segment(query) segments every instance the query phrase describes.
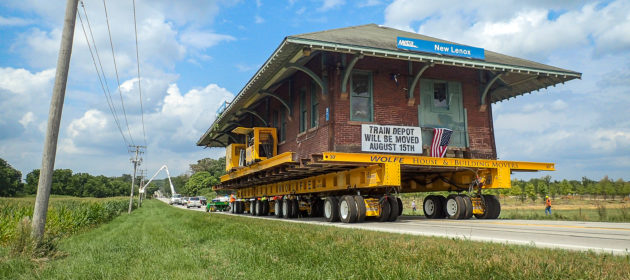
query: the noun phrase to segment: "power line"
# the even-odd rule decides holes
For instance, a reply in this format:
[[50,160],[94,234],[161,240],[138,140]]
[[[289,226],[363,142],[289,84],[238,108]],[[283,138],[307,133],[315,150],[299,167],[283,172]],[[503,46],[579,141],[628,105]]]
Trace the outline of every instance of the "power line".
[[120,89],[121,86],[120,83],[115,56],[113,42],[111,34],[111,30],[110,28],[107,10],[105,0],[103,0],[103,3],[104,7],[107,26],[110,44],[113,60],[118,87],[117,87],[120,97],[122,110],[125,118],[125,122],[127,127],[128,132],[132,145],[135,145],[131,134],[125,109],[121,90]]
[[142,121],[142,125],[144,140],[144,144],[146,147],[146,135],[144,121],[143,111],[142,94],[141,86],[140,69],[139,57],[138,46],[138,39],[137,26],[136,15],[135,0],[132,0],[133,4],[134,26],[135,35],[136,53],[137,66],[138,80],[138,86],[140,98],[141,114]]
[[[94,57],[94,53],[92,51],[92,47],[88,38],[80,12],[78,13],[82,29],[89,49],[100,84],[104,95],[105,95],[108,106],[112,114],[117,127],[121,134],[125,143],[125,145],[129,145],[127,140],[123,132],[121,127],[111,100],[111,92],[108,97],[109,87],[107,86],[107,81],[104,73],[102,69],[102,66],[94,38],[91,29],[83,1],[81,1],[81,5],[83,9],[86,21],[90,30],[90,34],[92,38],[92,43],[94,47],[95,52],[101,66],[101,71],[100,73],[97,66],[96,61]],[[101,78],[101,73],[102,72],[103,78]],[[103,80],[105,80],[105,84],[104,86]]]

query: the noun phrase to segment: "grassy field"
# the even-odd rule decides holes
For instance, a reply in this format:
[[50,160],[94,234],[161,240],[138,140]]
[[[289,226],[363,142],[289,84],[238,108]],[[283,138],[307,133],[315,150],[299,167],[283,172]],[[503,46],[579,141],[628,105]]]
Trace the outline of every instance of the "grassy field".
[[0,251],[0,278],[13,279],[240,279],[304,279],[457,279],[461,278],[486,279],[630,279],[630,258],[596,254],[536,248],[528,246],[511,246],[450,239],[413,236],[253,219],[177,209],[153,199],[129,215],[123,215],[91,231],[71,236],[61,242],[60,248],[66,256],[43,262],[37,262],[21,258],[6,258],[6,251]]
[[[66,236],[91,227],[111,220],[123,212],[128,210],[128,198],[119,197],[99,199],[93,198],[82,198],[59,196],[52,196],[49,202],[49,208],[47,216],[46,234],[52,236],[61,237]],[[25,217],[32,217],[33,213],[35,197],[31,197],[21,198],[0,198],[0,245],[6,245],[11,240],[16,238],[18,223]]]
[[[502,209],[500,219],[552,220],[590,221],[605,222],[630,222],[630,200],[626,199],[592,199],[586,198],[558,197],[552,201],[552,215],[546,216],[544,210],[544,200],[539,199],[535,202],[529,199],[522,201],[515,197],[500,196],[500,200]],[[403,215],[423,215],[422,204],[424,196],[408,197],[403,198],[404,208]],[[414,213],[411,208],[411,202],[415,199],[418,210]]]

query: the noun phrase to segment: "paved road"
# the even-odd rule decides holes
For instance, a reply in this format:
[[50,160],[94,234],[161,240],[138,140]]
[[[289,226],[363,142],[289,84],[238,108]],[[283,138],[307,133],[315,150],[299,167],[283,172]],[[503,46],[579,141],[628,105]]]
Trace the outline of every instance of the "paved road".
[[[254,217],[247,214],[237,215],[252,218],[280,220],[290,222],[316,224],[346,228],[354,228],[377,231],[418,235],[450,237],[479,241],[528,245],[551,248],[560,248],[573,250],[603,252],[619,255],[630,255],[630,223],[577,222],[573,221],[507,220],[479,220],[475,219],[465,220],[433,220],[418,216],[403,216],[393,223],[368,222],[356,224],[329,223],[320,218],[279,219],[272,216],[266,217]],[[231,215],[235,214],[217,212],[218,214]],[[201,212],[206,210],[202,207]]]

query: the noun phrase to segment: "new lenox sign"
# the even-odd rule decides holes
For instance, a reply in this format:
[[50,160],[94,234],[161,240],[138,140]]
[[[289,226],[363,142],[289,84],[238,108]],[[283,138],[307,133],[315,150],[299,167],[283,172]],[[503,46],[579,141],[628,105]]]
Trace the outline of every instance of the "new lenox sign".
[[405,49],[414,51],[434,53],[442,54],[446,55],[464,57],[476,59],[485,59],[484,49],[468,46],[450,44],[423,40],[403,37],[397,37],[397,47],[401,49]]

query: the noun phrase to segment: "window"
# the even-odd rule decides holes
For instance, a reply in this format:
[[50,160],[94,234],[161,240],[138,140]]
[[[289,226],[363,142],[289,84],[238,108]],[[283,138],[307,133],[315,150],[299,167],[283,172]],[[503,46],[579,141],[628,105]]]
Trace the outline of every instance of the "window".
[[311,83],[311,123],[310,127],[312,128],[318,126],[319,114],[318,105],[317,90],[317,86],[315,83]]
[[305,131],[307,127],[307,117],[308,115],[306,103],[306,88],[301,88],[299,93],[300,99],[300,115],[299,122],[300,120],[299,131],[300,133]]
[[350,117],[351,121],[373,121],[373,112],[372,96],[373,92],[372,85],[372,74],[368,72],[357,72],[352,72],[351,81],[350,110],[351,115]]
[[443,82],[435,82],[433,85],[433,107],[435,108],[439,108],[448,109],[449,104],[448,103],[448,90],[447,83]]
[[285,141],[286,137],[286,127],[287,123],[286,120],[286,110],[284,107],[280,112],[280,124],[279,141],[281,142]]

